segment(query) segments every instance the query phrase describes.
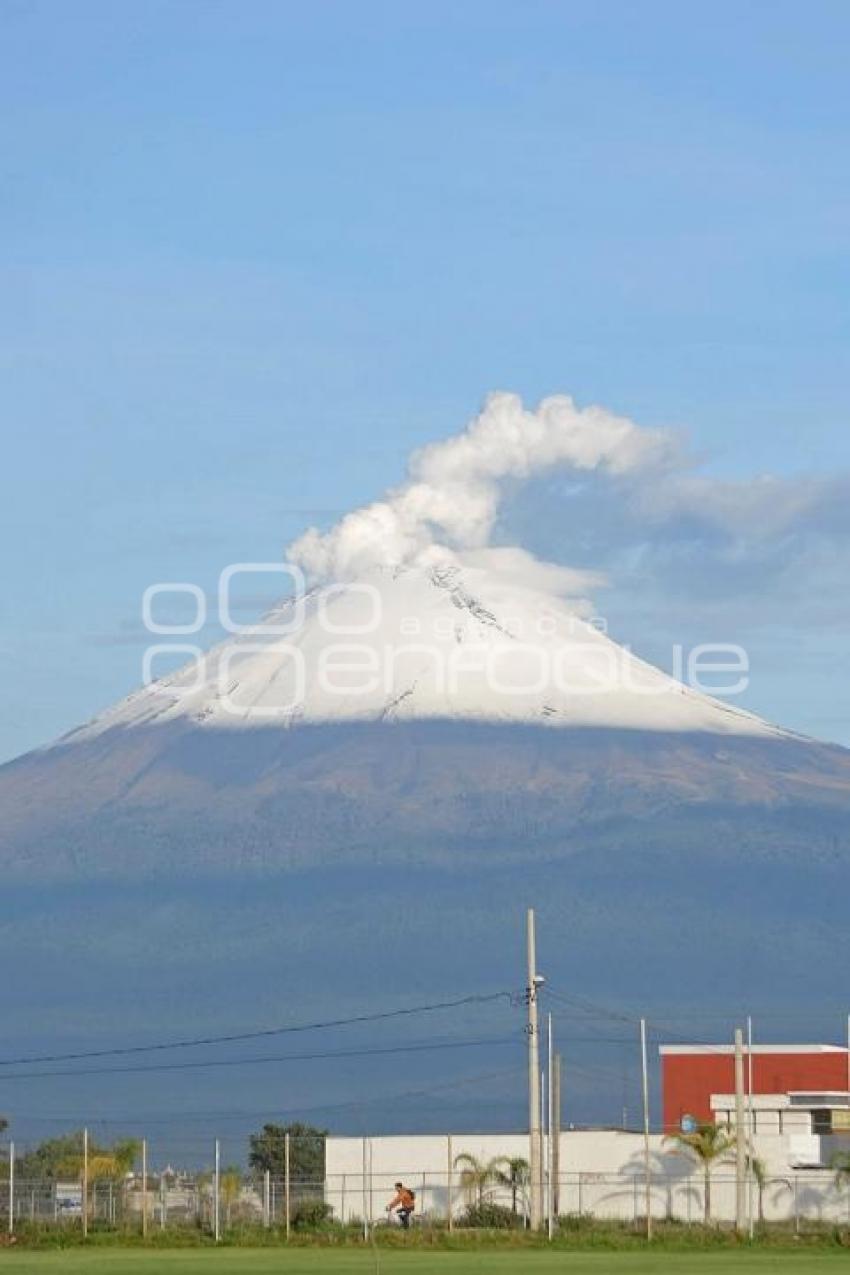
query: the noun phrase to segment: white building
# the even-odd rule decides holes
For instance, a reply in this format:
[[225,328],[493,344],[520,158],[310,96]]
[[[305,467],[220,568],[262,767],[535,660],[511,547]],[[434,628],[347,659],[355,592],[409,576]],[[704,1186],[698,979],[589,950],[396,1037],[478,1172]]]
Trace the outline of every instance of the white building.
[[[467,1153],[483,1164],[498,1158],[529,1157],[528,1134],[458,1134],[328,1138],[326,1152],[326,1198],[338,1220],[381,1221],[399,1179],[416,1192],[418,1215],[444,1221],[450,1208],[455,1219],[461,1217],[469,1202],[461,1188],[456,1156]],[[820,1106],[804,1106],[800,1095],[762,1096],[754,1105],[759,1126],[753,1139],[755,1155],[766,1164],[768,1181],[761,1191],[753,1178],[748,1192],[753,1214],[771,1220],[807,1217],[850,1222],[850,1191],[837,1185],[827,1157],[839,1146],[850,1146],[850,1139],[815,1132]],[[557,1185],[557,1214],[585,1214],[628,1221],[644,1216],[646,1186],[644,1141],[641,1133],[604,1129],[563,1131],[560,1136],[560,1169]],[[660,1135],[650,1135],[651,1204],[653,1217],[701,1221],[704,1207],[704,1178],[701,1166],[690,1153]],[[732,1153],[712,1168],[712,1216],[719,1221],[735,1219],[735,1161]],[[512,1191],[495,1183],[487,1188],[487,1199],[510,1208]],[[726,1124],[730,1107],[728,1094],[712,1096],[717,1120]],[[520,1197],[520,1210],[525,1212],[526,1201]]]

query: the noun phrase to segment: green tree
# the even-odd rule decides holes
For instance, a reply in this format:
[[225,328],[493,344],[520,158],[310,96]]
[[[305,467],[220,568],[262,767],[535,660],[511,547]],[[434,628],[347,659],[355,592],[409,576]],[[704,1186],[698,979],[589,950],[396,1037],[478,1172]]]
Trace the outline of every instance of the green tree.
[[518,1213],[518,1204],[520,1196],[525,1197],[526,1189],[530,1181],[530,1171],[528,1161],[521,1157],[503,1157],[498,1161],[499,1167],[496,1173],[495,1181],[511,1190],[511,1207],[515,1217]]
[[[21,1179],[44,1180],[50,1181],[65,1178],[80,1178],[83,1169],[84,1137],[82,1130],[77,1132],[44,1141],[31,1151],[16,1160],[16,1171]],[[111,1147],[102,1145],[90,1138],[88,1150],[88,1175],[90,1181],[121,1178],[131,1171],[139,1153],[140,1143],[134,1139],[117,1140]]]
[[714,1165],[728,1156],[735,1143],[735,1135],[728,1127],[709,1122],[699,1124],[694,1132],[677,1132],[668,1136],[664,1141],[676,1143],[676,1153],[684,1151],[694,1157],[702,1166],[704,1177],[704,1221],[707,1226],[711,1219],[711,1176]]
[[249,1135],[249,1163],[252,1169],[263,1173],[267,1171],[275,1178],[283,1178],[285,1173],[285,1137],[288,1132],[290,1139],[290,1180],[293,1185],[311,1186],[322,1186],[325,1178],[325,1144],[328,1131],[297,1122],[286,1125],[267,1123],[258,1134]]
[[480,1209],[485,1202],[491,1186],[499,1182],[500,1165],[504,1164],[505,1157],[497,1157],[489,1161],[480,1160],[470,1153],[459,1153],[454,1160],[454,1167],[461,1169],[460,1184],[469,1205]]
[[833,1156],[830,1162],[830,1167],[834,1170],[835,1176],[835,1183],[838,1187],[850,1183],[850,1151],[839,1151]]
[[[141,1141],[134,1139],[124,1139],[118,1141],[108,1148],[89,1147],[88,1162],[88,1179],[92,1182],[100,1180],[116,1180],[126,1177],[132,1170],[141,1150]],[[61,1166],[61,1173],[70,1177],[81,1176],[83,1169],[83,1155],[81,1150],[78,1155],[71,1156]]]
[[[18,1176],[23,1179],[52,1181],[68,1175],[67,1164],[82,1159],[83,1149],[83,1131],[79,1131],[45,1140],[17,1160],[16,1169]],[[94,1141],[90,1139],[89,1148],[90,1157],[99,1154],[103,1149],[98,1147]]]

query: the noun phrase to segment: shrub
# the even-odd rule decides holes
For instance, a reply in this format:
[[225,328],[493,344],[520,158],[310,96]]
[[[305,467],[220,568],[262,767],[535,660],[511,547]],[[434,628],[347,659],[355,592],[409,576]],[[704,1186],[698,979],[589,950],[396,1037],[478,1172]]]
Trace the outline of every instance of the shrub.
[[329,1222],[332,1212],[331,1206],[324,1200],[316,1198],[301,1200],[293,1212],[291,1220],[293,1228],[297,1230],[313,1230],[322,1228]]
[[473,1203],[457,1221],[461,1227],[496,1229],[516,1229],[522,1225],[522,1219],[513,1213],[511,1209],[491,1202]]
[[590,1215],[581,1213],[569,1213],[558,1217],[558,1229],[565,1232],[582,1232],[594,1229],[596,1222],[594,1218]]

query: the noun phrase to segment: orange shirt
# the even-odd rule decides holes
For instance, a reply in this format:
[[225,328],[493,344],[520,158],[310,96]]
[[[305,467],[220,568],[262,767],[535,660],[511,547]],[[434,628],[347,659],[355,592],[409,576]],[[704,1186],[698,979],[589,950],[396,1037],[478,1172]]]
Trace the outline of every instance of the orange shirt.
[[414,1195],[408,1188],[403,1187],[398,1192],[388,1207],[391,1209],[397,1206],[409,1210],[414,1209]]

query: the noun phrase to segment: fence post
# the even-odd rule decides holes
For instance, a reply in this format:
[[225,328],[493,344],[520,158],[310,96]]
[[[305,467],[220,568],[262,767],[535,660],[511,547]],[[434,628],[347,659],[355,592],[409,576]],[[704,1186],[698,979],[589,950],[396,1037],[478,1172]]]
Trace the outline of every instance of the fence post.
[[362,1199],[363,1221],[364,1240],[368,1241],[369,1235],[369,1220],[367,1186],[367,1140],[365,1135],[362,1140]]
[[264,1227],[268,1229],[271,1225],[271,1200],[270,1177],[270,1170],[266,1169],[264,1173],[263,1184],[263,1213]]
[[344,1172],[341,1176],[341,1188],[340,1211],[340,1220],[343,1224],[347,1221],[346,1206],[346,1176]]
[[799,1236],[800,1230],[800,1223],[798,1205],[798,1177],[795,1175],[793,1183],[794,1215],[794,1220],[795,1234]]
[[167,1200],[166,1185],[164,1176],[161,1172],[160,1179],[160,1228],[163,1232],[166,1228],[166,1220]]
[[452,1138],[450,1134],[447,1137],[447,1219],[448,1231],[452,1233],[453,1227],[453,1169]]
[[217,1244],[220,1240],[220,1142],[216,1138],[214,1148],[214,1175],[213,1190],[214,1194],[213,1203],[213,1219],[214,1239]]
[[285,1231],[287,1242],[290,1238],[291,1224],[291,1177],[290,1134],[286,1132],[284,1142],[284,1168],[285,1220]]
[[641,1062],[644,1161],[645,1208],[646,1212],[645,1231],[647,1241],[651,1241],[652,1235],[651,1155],[650,1144],[650,1121],[647,1052],[646,1020],[642,1017],[640,1021],[640,1040]]
[[15,1154],[14,1141],[10,1141],[9,1148],[9,1214],[8,1231],[10,1235],[14,1235],[14,1186]]
[[562,1063],[560,1053],[556,1051],[551,1079],[553,1089],[552,1126],[550,1130],[550,1137],[552,1141],[552,1166],[553,1186],[552,1205],[556,1226],[559,1222],[561,1205],[560,1196],[561,1161],[561,1122],[562,1106],[561,1097]]
[[142,1140],[142,1200],[141,1221],[142,1235],[143,1239],[147,1237],[147,1192],[148,1188],[147,1177],[147,1141],[145,1137]]
[[86,1127],[83,1132],[82,1193],[82,1234],[84,1239],[87,1238],[88,1230],[88,1131]]
[[370,1138],[368,1146],[368,1190],[370,1226],[372,1221],[374,1212],[374,1195],[373,1172],[373,1145]]

